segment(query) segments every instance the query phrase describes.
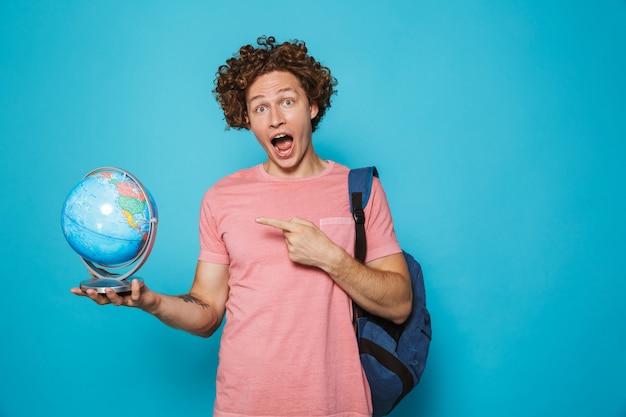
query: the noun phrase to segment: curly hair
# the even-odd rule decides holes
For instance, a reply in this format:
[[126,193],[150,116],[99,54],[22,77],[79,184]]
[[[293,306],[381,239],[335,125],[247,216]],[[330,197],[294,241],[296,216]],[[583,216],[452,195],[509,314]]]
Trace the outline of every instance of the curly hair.
[[310,102],[315,103],[319,106],[318,114],[311,120],[313,132],[331,105],[330,98],[336,91],[337,80],[332,76],[329,68],[322,65],[309,55],[305,43],[298,40],[277,44],[274,37],[261,36],[256,40],[259,46],[255,48],[251,45],[242,46],[234,56],[226,61],[226,65],[221,65],[216,73],[214,95],[225,115],[227,126],[238,130],[248,128],[246,121],[247,110],[246,103],[246,90],[254,81],[257,77],[274,71],[287,71],[293,74],[300,82]]

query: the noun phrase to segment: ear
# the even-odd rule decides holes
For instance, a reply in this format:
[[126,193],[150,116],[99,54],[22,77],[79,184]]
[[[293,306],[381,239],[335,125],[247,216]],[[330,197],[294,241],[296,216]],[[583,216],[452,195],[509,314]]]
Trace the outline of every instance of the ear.
[[244,117],[245,125],[244,127],[249,130],[250,130],[250,123],[249,119],[248,114],[247,112],[244,112]]
[[311,120],[315,118],[319,112],[319,107],[317,103],[311,103],[310,106],[310,118]]

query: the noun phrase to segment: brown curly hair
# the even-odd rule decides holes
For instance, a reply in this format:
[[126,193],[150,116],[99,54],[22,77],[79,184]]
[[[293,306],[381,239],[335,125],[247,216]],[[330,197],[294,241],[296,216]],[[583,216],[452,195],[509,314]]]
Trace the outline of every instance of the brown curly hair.
[[326,112],[331,105],[330,100],[331,96],[336,93],[337,80],[332,76],[329,68],[322,65],[307,53],[305,42],[297,40],[282,43],[277,45],[274,37],[261,36],[256,40],[259,46],[255,48],[251,45],[242,46],[237,54],[227,60],[225,65],[221,65],[216,73],[214,94],[224,113],[227,126],[237,129],[247,129],[246,117],[247,113],[246,100],[246,88],[253,83],[257,77],[274,71],[288,71],[298,78],[310,102],[315,103],[320,107],[318,113],[312,121],[312,131],[314,131]]

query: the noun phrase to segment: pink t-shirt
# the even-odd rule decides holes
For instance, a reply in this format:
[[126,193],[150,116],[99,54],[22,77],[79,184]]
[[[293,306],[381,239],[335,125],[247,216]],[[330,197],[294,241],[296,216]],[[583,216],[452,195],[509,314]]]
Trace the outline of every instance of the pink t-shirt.
[[[282,231],[255,223],[256,217],[274,217],[288,220],[295,216],[314,222],[336,243],[353,255],[354,222],[350,212],[347,185],[348,168],[330,161],[323,173],[307,178],[289,179],[269,176],[260,165],[237,172],[221,180],[206,192],[202,203],[200,219],[200,260],[230,265],[229,296],[226,306],[226,320],[221,337],[214,412],[215,417],[256,416],[315,416],[358,417],[371,415],[371,400],[368,385],[361,366],[352,321],[351,299],[323,271],[293,263],[288,257]],[[400,252],[384,192],[376,179],[366,211],[366,225],[369,260]]]

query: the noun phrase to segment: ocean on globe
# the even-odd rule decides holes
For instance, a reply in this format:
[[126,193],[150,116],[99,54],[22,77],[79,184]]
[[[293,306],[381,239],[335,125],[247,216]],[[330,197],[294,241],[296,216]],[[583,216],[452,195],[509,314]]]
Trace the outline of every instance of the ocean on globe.
[[89,261],[102,266],[123,266],[133,262],[139,257],[148,243],[151,227],[156,227],[156,206],[149,192],[127,172],[118,168],[104,168],[93,171],[82,179],[69,193],[62,207],[62,229],[67,242],[78,255]]

